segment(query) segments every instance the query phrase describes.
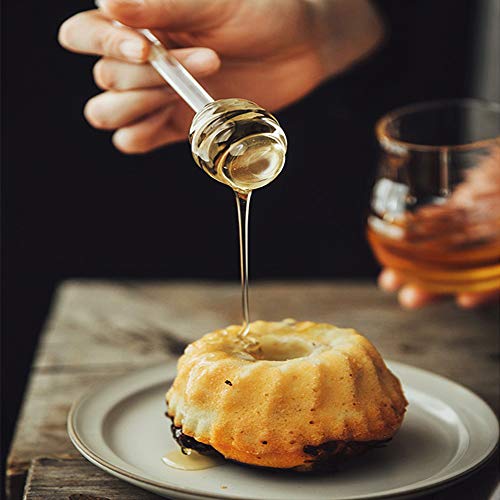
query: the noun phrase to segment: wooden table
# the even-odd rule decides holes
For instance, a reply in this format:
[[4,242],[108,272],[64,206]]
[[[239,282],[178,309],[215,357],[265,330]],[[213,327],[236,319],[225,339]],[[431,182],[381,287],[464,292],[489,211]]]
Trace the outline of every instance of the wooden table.
[[[29,386],[7,465],[7,486],[10,499],[24,499],[117,500],[158,498],[104,473],[84,460],[71,444],[66,432],[66,416],[71,403],[93,384],[124,373],[178,356],[186,343],[212,329],[239,321],[239,286],[230,284],[182,282],[159,283],[73,281],[62,284],[59,289],[34,362]],[[499,412],[498,364],[499,360],[498,308],[472,312],[459,311],[452,303],[435,305],[418,312],[401,311],[394,298],[378,291],[372,284],[351,282],[274,282],[254,284],[251,289],[253,318],[278,319],[289,317],[329,322],[341,326],[353,326],[373,341],[385,357],[428,369],[451,378],[475,391]],[[473,477],[446,491],[427,498],[488,499],[497,482],[496,463],[491,463]]]

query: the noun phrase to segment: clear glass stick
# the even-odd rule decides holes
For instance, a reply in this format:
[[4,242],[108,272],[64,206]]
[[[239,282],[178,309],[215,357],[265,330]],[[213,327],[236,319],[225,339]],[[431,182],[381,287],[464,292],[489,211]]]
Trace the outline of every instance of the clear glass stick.
[[244,193],[239,193],[235,191],[237,208],[239,234],[240,254],[240,265],[242,292],[242,328],[238,335],[241,337],[246,337],[249,331],[250,317],[249,311],[248,286],[248,225],[250,200],[252,192]]
[[[134,29],[143,35],[151,44],[151,49],[149,57],[149,61],[151,65],[160,75],[189,106],[197,113],[207,104],[214,101],[214,100],[201,85],[184,67],[149,29]],[[118,26],[125,26],[116,20],[112,22]],[[95,5],[100,8],[100,0],[95,0]]]
[[147,38],[151,45],[151,49],[149,57],[149,61],[152,66],[160,75],[189,106],[196,112],[200,111],[204,106],[214,100],[201,85],[171,53],[150,30],[144,29],[136,30]]

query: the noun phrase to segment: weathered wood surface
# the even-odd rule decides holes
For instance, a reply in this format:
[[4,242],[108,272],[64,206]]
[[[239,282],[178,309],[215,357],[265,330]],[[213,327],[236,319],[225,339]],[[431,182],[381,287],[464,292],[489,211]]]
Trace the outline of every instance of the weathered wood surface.
[[34,459],[29,471],[28,480],[24,494],[24,499],[36,500],[155,500],[160,497],[128,484],[100,470],[85,460],[77,459],[42,458]]
[[[137,488],[106,473],[97,468],[82,458],[74,458],[62,459],[41,457],[33,460],[28,475],[28,479],[24,494],[24,500],[160,500],[160,497]],[[492,461],[488,466],[484,468],[472,479],[466,480],[439,492],[421,497],[421,500],[485,500],[489,498],[496,500],[500,500],[500,492],[490,495],[494,487],[495,472],[498,468],[498,461]]]
[[[179,283],[81,282],[66,282],[59,290],[35,360],[30,383],[7,465],[7,478],[12,490],[11,498],[19,498],[19,488],[33,459],[41,456],[82,460],[66,435],[65,420],[70,404],[93,384],[131,370],[173,358],[181,352],[184,344],[215,328],[239,321],[239,285],[185,282]],[[497,412],[499,404],[498,363],[499,359],[498,308],[484,311],[460,311],[452,304],[437,304],[418,312],[401,311],[394,298],[380,292],[372,285],[361,283],[324,282],[308,283],[255,283],[251,293],[253,318],[272,319],[290,317],[330,322],[342,326],[352,326],[365,334],[374,342],[385,357],[422,367],[449,377],[470,388],[484,398]]]

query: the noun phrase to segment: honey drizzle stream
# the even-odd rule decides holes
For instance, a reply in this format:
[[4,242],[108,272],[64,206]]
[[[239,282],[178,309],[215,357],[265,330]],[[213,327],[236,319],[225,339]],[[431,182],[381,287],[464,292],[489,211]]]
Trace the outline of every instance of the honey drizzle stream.
[[252,192],[244,193],[235,191],[237,209],[239,234],[240,256],[240,265],[242,296],[242,328],[238,335],[241,339],[245,339],[249,333],[250,316],[249,312],[248,285],[248,230],[249,212],[250,200]]

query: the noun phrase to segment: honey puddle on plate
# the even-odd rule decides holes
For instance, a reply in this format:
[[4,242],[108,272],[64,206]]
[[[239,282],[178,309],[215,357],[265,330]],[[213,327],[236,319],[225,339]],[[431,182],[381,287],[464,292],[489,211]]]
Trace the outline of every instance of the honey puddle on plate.
[[164,456],[162,458],[163,463],[170,467],[180,470],[200,470],[215,467],[223,464],[225,460],[206,456],[200,454],[195,451],[186,449],[186,454],[179,449],[178,450],[174,450],[168,453]]

